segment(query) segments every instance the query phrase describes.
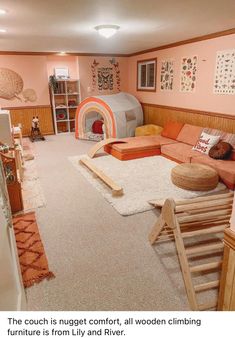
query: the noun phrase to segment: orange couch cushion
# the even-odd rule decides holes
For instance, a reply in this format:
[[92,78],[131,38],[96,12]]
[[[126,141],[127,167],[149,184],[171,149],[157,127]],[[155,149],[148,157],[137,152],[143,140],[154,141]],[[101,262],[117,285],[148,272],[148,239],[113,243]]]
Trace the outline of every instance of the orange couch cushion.
[[184,123],[176,122],[168,122],[164,127],[164,128],[161,133],[162,136],[165,137],[175,140],[177,139],[177,137],[184,125]]
[[104,149],[105,151],[120,160],[129,160],[137,158],[145,157],[150,156],[160,155],[161,151],[160,148],[162,144],[178,143],[173,140],[160,136],[162,135],[155,135],[153,136],[144,136],[125,138],[121,139],[128,143],[116,143],[105,146]]
[[175,140],[191,145],[195,145],[200,136],[202,131],[203,131],[203,128],[198,126],[194,126],[189,124],[185,124],[179,133],[177,139]]
[[191,162],[192,163],[199,163],[208,165],[214,168],[218,173],[221,179],[230,189],[234,189],[235,183],[235,163],[234,161],[226,160],[217,160],[213,159],[206,155],[199,155],[201,156],[192,157]]
[[109,147],[123,153],[129,153],[134,151],[138,151],[156,148],[160,148],[160,145],[164,144],[175,143],[177,142],[163,137],[160,135],[156,135],[154,136],[143,136],[135,137],[125,138],[121,139],[127,143],[116,143],[108,145]]
[[192,150],[192,146],[184,143],[179,143],[178,141],[178,143],[166,145],[162,145],[161,148],[161,154],[165,156],[173,159],[177,161],[177,162],[181,162],[190,163],[192,157],[195,156],[201,156],[201,154],[199,152]]

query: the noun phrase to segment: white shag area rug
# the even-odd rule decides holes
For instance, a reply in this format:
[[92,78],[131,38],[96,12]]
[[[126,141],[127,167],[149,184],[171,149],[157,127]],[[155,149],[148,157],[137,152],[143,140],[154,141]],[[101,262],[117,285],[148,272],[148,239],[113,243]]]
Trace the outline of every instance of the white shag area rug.
[[[189,191],[178,188],[171,181],[171,169],[178,164],[161,156],[155,156],[127,161],[120,161],[112,156],[102,156],[91,159],[86,155],[69,157],[69,159],[77,170],[87,179],[120,214],[126,216],[154,209],[148,202],[150,200],[164,200],[168,198],[172,198],[176,200],[183,199],[188,199],[223,190],[227,187],[220,182],[217,187],[209,192]],[[113,197],[111,190],[99,178],[94,178],[90,170],[78,163],[80,158],[88,158],[95,166],[101,170],[123,188],[124,195],[119,197]]]
[[[43,191],[41,185],[39,176],[37,171],[36,164],[34,159],[25,161],[24,166],[24,176],[22,184],[22,194],[24,207],[24,211],[26,212],[34,210],[38,208],[45,207],[46,203]],[[35,150],[34,146],[28,138],[27,139],[23,139],[23,143],[24,147],[24,156],[31,155],[35,156]]]

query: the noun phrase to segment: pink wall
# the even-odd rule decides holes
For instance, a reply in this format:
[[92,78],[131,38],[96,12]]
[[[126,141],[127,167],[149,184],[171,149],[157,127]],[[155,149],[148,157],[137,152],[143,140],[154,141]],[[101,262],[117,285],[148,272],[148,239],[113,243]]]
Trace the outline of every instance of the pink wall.
[[[219,51],[229,49],[234,49],[235,45],[235,35],[231,35],[189,44],[140,55],[129,58],[128,65],[129,72],[128,91],[137,97],[142,102],[178,107],[195,109],[235,115],[235,95],[223,95],[213,94],[213,85],[216,56],[216,52]],[[157,78],[157,91],[153,93],[147,92],[136,91],[137,60],[154,58],[158,57]],[[197,54],[198,58],[198,65],[196,85],[196,91],[193,93],[180,93],[180,68],[181,58],[187,56],[192,56]],[[174,78],[173,91],[169,92],[164,92],[160,91],[160,61],[166,58],[170,58],[174,60]]]
[[[19,101],[18,99],[9,100],[0,98],[0,107],[16,107],[25,106],[50,105],[48,85],[48,80],[49,76],[54,74],[54,69],[57,67],[68,67],[70,77],[74,79],[80,78],[81,88],[81,98],[83,99],[89,96],[96,95],[104,95],[118,92],[116,78],[116,74],[113,67],[110,63],[111,57],[67,56],[54,55],[44,56],[5,55],[0,55],[0,68],[8,68],[18,73],[22,78],[24,82],[24,89],[29,88],[34,89],[37,95],[37,100],[34,102]],[[106,90],[98,91],[97,82],[95,88],[92,87],[92,75],[91,66],[94,60],[99,63],[98,67],[108,67],[113,68],[113,72],[114,86],[113,90]],[[120,77],[120,91],[128,91],[128,59],[123,57],[117,57],[114,61],[119,63]]]
[[[92,80],[92,74],[91,67],[94,60],[100,64],[96,67],[112,67],[109,61],[113,57],[105,57],[83,56],[79,56],[78,59],[81,88],[81,92],[82,100],[89,96],[98,95],[103,95],[110,94],[118,92],[116,83],[115,72],[113,72],[114,83],[114,87],[112,91],[108,90],[108,91],[103,90],[99,91],[96,84],[95,88],[93,91]],[[128,91],[128,59],[124,57],[116,57],[114,61],[119,63],[121,83],[120,90],[123,91]]]
[[48,55],[47,58],[46,63],[47,61],[47,68],[48,78],[50,75],[54,75],[54,70],[55,68],[59,68],[68,67],[69,71],[69,74],[70,78],[75,79],[76,79],[79,77],[78,70],[78,57],[76,56],[65,56],[67,55],[62,56],[58,55],[59,56],[53,55]]
[[29,56],[7,55],[0,55],[0,68],[7,68],[12,70],[19,74],[22,78],[24,83],[24,89],[29,88],[34,89],[37,95],[37,100],[34,102],[28,102],[20,101],[17,99],[9,100],[0,98],[0,107],[18,107],[23,106],[44,105],[48,105],[50,101],[49,102],[48,81],[46,63],[46,56]]

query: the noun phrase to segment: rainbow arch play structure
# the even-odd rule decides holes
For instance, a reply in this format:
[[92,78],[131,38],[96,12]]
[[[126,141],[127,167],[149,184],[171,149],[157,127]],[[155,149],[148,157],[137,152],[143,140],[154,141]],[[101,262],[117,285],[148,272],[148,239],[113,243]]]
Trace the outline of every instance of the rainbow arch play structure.
[[76,111],[75,130],[75,137],[81,139],[90,139],[92,122],[93,124],[96,119],[102,119],[104,124],[104,138],[121,138],[134,136],[136,127],[143,125],[143,111],[140,103],[133,95],[123,92],[110,95],[96,96],[87,98],[81,102]]

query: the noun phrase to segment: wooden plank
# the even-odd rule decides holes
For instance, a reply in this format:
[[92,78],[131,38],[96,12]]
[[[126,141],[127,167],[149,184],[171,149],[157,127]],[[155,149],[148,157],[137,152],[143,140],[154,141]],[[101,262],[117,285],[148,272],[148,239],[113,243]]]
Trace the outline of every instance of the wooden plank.
[[109,177],[102,171],[96,167],[92,162],[85,158],[81,158],[79,161],[80,163],[84,165],[102,180],[106,185],[112,189],[112,192],[113,196],[119,196],[123,195],[123,188],[118,185]]
[[216,206],[232,206],[233,202],[233,197],[230,197],[226,198],[218,200],[206,201],[195,203],[178,206],[176,204],[175,211],[178,212],[184,212],[193,210],[194,211],[200,209],[206,209],[211,208],[213,211]]
[[219,280],[215,280],[217,281],[213,281],[205,283],[199,284],[194,286],[194,288],[196,292],[200,292],[215,288],[218,288],[219,286]]
[[[204,208],[193,210],[193,209],[189,211],[182,213],[181,212],[182,217],[184,215],[191,215],[203,213],[212,211],[221,210],[230,210],[231,212],[233,205],[232,207],[232,203],[231,205],[227,205],[227,206],[225,205],[212,207]],[[180,216],[180,214],[177,214],[177,216]]]
[[190,247],[186,248],[185,250],[187,255],[200,254],[207,252],[215,251],[216,250],[220,250],[224,248],[224,245],[221,241],[220,243],[206,244],[201,245],[197,245]]
[[233,121],[235,117],[231,115],[225,116],[222,114],[213,114],[213,112],[209,113],[204,111],[190,111],[184,108],[180,107],[172,107],[160,105],[152,105],[147,103],[143,103],[142,105],[144,113],[145,124],[155,124],[164,127],[166,123],[172,121],[186,123],[207,128],[213,128],[222,130],[229,133],[235,133],[235,125]]
[[217,216],[216,219],[213,219],[197,221],[186,223],[179,224],[182,229],[186,227],[199,226],[204,226],[221,225],[228,225],[230,224],[231,212],[230,214],[223,216]]
[[196,221],[207,220],[211,219],[211,220],[215,219],[216,221],[217,217],[227,215],[231,215],[231,210],[216,210],[218,211],[213,211],[199,214],[188,216],[181,216],[177,217],[179,223],[184,223]]
[[217,307],[217,301],[211,301],[213,302],[209,302],[207,303],[201,304],[198,306],[200,311],[202,311],[212,309],[216,309]]
[[162,215],[160,215],[157,221],[151,231],[148,238],[151,245],[153,245],[155,241],[156,241],[158,237],[165,225],[165,221],[163,219]]
[[128,143],[125,141],[123,141],[119,139],[115,138],[107,138],[109,139],[105,139],[97,143],[88,151],[87,155],[91,158],[93,158],[97,152],[101,149],[106,145],[114,143]]
[[174,228],[175,242],[178,254],[178,258],[180,262],[182,274],[183,276],[185,287],[189,302],[190,306],[192,310],[198,310],[198,306],[195,292],[192,280],[191,272],[190,272],[188,260],[186,255],[186,251],[184,245],[182,237],[181,237],[179,224],[177,222],[176,228]]
[[[234,193],[232,192],[228,192],[226,193],[222,193],[218,194],[210,195],[188,199],[175,201],[176,205],[177,206],[194,203],[197,203],[206,201],[210,201],[222,199],[232,197],[234,196]],[[226,190],[227,192],[227,189]]]
[[220,260],[216,262],[212,262],[198,265],[190,267],[190,269],[191,273],[200,272],[211,270],[218,269],[222,267],[222,262],[224,261]]
[[22,132],[23,136],[30,136],[31,133],[32,119],[35,116],[39,116],[41,134],[45,135],[49,135],[54,134],[54,130],[52,113],[51,108],[50,106],[41,106],[27,107],[23,106],[25,107],[13,108],[8,108],[10,111],[12,125],[16,126],[20,123],[22,126]]
[[182,233],[182,238],[187,238],[197,236],[208,234],[213,234],[221,232],[223,232],[227,226],[221,225],[223,226],[218,226],[212,227],[214,226],[207,228],[193,231],[183,232]]
[[[206,201],[212,201],[220,199],[231,198],[233,198],[234,194],[233,192],[228,192],[230,193],[222,193],[214,195],[210,195],[194,198],[189,199],[185,200],[181,200],[175,201],[176,206],[181,206],[191,204],[198,203]],[[156,199],[154,200],[149,200],[148,203],[156,208],[162,208],[164,204],[165,200],[166,199],[160,199],[162,200]],[[228,191],[227,188],[226,191]]]

